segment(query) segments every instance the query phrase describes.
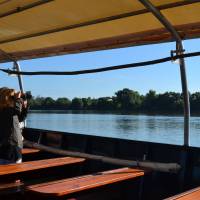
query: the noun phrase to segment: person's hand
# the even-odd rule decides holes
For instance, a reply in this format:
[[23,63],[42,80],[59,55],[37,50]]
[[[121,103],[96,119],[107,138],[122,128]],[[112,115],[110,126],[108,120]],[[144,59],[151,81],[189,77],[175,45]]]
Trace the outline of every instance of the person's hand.
[[23,103],[23,107],[26,108],[27,108],[27,100],[24,100]]
[[15,97],[16,99],[21,98],[22,94],[20,91],[15,93]]

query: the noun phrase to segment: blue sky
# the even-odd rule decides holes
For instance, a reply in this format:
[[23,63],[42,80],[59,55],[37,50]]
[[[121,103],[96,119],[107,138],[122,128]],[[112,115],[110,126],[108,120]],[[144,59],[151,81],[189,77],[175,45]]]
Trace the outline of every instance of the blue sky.
[[[167,91],[172,91],[181,92],[181,86],[179,65],[168,62],[167,63],[143,67],[94,74],[74,76],[24,76],[23,79],[25,91],[31,90],[34,96],[40,95],[45,97],[50,96],[54,98],[61,97],[67,97],[71,99],[75,97],[93,97],[112,96],[117,91],[124,88],[128,88],[139,91],[142,94],[146,94],[151,89],[155,90],[159,93]],[[119,49],[77,54],[30,60],[26,61],[20,61],[21,68],[25,71],[39,71],[43,70],[52,71],[68,71],[95,68],[114,65],[125,64],[159,58],[165,57],[170,55],[170,51],[175,49],[175,43],[166,43],[164,44],[143,46],[124,48]],[[196,57],[192,58],[186,59],[186,66],[189,90],[192,92],[200,91],[200,82],[199,78],[200,74],[200,57]],[[0,87],[6,86],[12,88],[19,89],[17,79],[16,77],[11,77],[4,73],[0,72]],[[186,52],[200,51],[200,39],[183,41]],[[0,68],[11,68],[13,64],[9,63],[4,64],[0,64]]]

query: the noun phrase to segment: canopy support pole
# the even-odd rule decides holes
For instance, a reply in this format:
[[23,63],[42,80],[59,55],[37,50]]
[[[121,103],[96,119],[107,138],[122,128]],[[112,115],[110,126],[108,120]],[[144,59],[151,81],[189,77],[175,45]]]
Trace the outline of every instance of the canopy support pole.
[[[11,61],[13,62],[13,68],[17,70],[17,72],[20,72],[21,71],[19,63],[17,62],[15,58],[12,57],[14,56],[12,56],[6,52],[1,49],[0,48],[0,53],[4,55],[6,57]],[[19,87],[21,92],[23,93],[24,91],[23,85],[22,76],[21,74],[17,74],[18,78]]]
[[[23,93],[24,91],[23,85],[22,76],[21,74],[17,74],[18,78],[19,87],[21,92]],[[19,63],[16,61],[13,63],[15,70],[16,68],[17,72],[20,72],[21,70]]]
[[[184,58],[181,58],[179,59],[180,65],[181,81],[182,85],[182,90],[184,102],[184,146],[189,146],[189,129],[190,111],[189,92],[188,93],[187,81]],[[172,35],[176,41],[176,53],[180,55],[181,54],[183,54],[183,49],[182,40],[180,36],[176,30],[173,26],[159,10],[148,0],[139,0],[155,17],[159,20]]]
[[[187,83],[187,79],[185,66],[185,62],[184,58],[180,58],[179,60],[180,66],[181,80],[182,86],[182,90],[184,102],[184,146],[189,146],[190,142],[189,134],[190,126],[190,104],[188,88]],[[182,43],[177,43],[177,48],[179,48],[179,53],[177,54],[183,54],[183,48]]]

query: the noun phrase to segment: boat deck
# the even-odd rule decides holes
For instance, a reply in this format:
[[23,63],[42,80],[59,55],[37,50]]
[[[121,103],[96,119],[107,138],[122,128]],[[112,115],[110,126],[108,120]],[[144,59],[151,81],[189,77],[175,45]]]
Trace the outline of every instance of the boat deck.
[[[98,200],[102,199],[117,200],[122,198],[128,200],[133,198],[136,200],[147,200],[151,199],[158,200],[168,198],[176,198],[172,195],[183,192],[198,185],[198,165],[197,161],[200,154],[199,148],[192,148],[186,149],[180,146],[151,143],[108,138],[57,132],[32,129],[26,129],[24,135],[26,139],[37,144],[39,139],[41,145],[48,146],[62,152],[79,152],[88,155],[94,155],[130,160],[139,160],[144,161],[144,156],[149,161],[160,163],[177,163],[181,165],[182,170],[176,172],[172,171],[165,172],[135,167],[133,168],[127,168],[116,163],[111,163],[90,159],[70,157],[31,148],[23,150],[23,158],[24,162],[21,164],[12,164],[5,166],[0,166],[0,198],[9,200],[18,199],[22,200],[29,199],[63,199],[89,200],[93,199]],[[199,195],[198,192],[194,192],[190,195]],[[195,168],[195,177],[193,174]]]

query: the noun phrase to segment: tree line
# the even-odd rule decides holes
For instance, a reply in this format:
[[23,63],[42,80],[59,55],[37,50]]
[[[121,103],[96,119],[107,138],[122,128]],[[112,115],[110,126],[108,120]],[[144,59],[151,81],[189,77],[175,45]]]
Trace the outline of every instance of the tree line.
[[[139,92],[126,88],[116,92],[114,96],[110,97],[90,98],[91,97],[85,98],[78,98],[76,97],[71,100],[65,97],[61,97],[56,99],[56,100],[50,97],[42,97],[38,96],[31,99],[30,104],[30,109],[35,110],[88,110],[109,111],[118,111],[141,112],[153,112],[158,113],[162,112],[171,113],[183,113],[183,96],[181,93],[173,92],[166,92],[161,94],[157,94],[155,90],[151,90],[145,95],[140,95]],[[200,92],[196,92],[190,95],[190,100],[191,112],[196,113],[200,113]]]

